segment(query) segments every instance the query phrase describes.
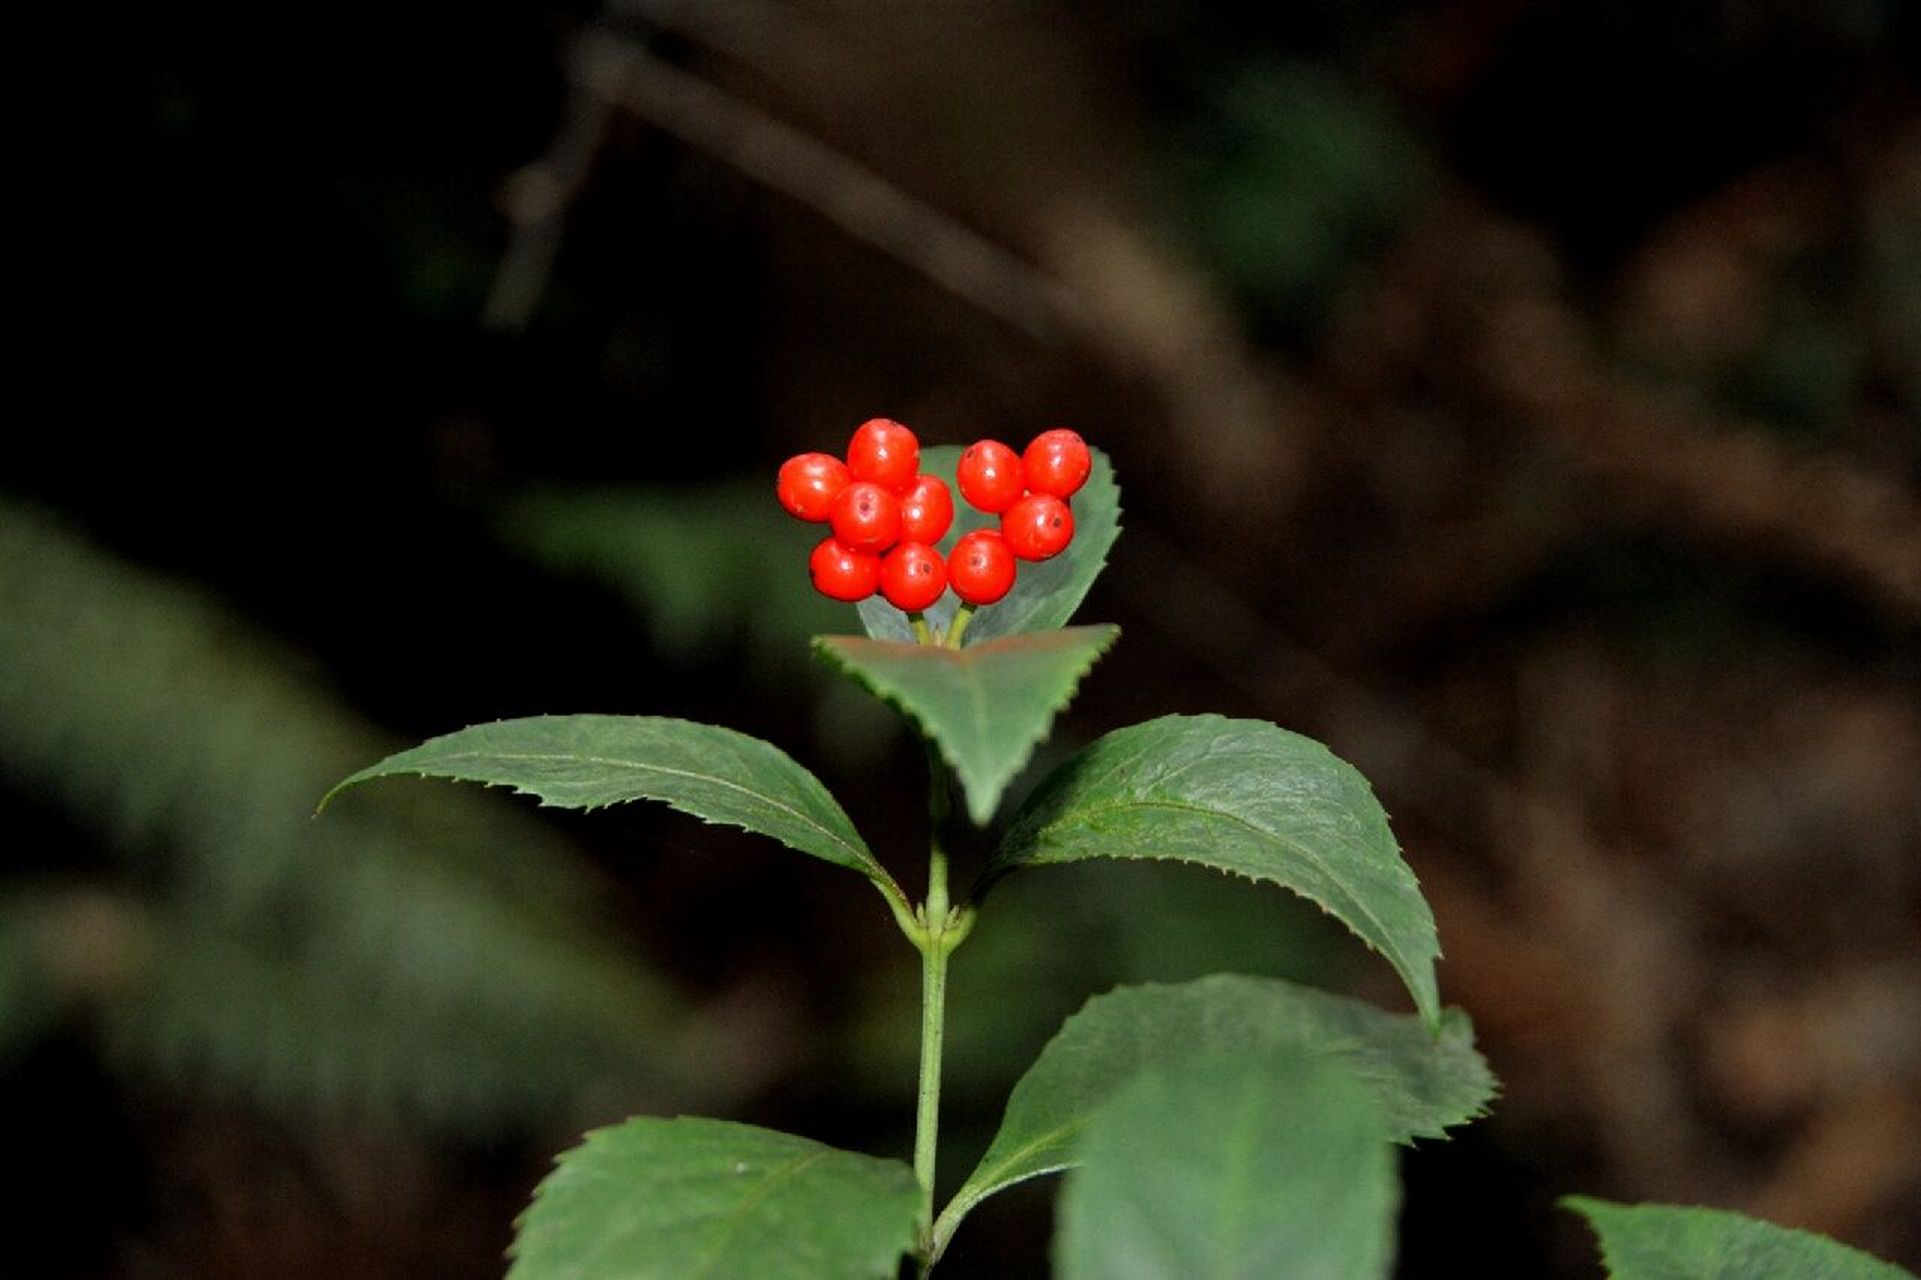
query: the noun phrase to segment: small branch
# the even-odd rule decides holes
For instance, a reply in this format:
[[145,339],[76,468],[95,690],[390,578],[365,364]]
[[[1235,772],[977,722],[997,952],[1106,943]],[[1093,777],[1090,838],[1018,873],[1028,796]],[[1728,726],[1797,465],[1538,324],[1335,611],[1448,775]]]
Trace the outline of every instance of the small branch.
[[850,157],[607,30],[586,33],[576,44],[567,73],[572,84],[607,102],[617,104],[687,143],[714,154],[743,173],[812,208],[844,230],[1030,336],[1049,338],[1073,309],[1071,294],[1038,274],[1035,269],[938,210],[907,195]]
[[546,156],[512,174],[502,192],[502,202],[515,230],[494,278],[483,312],[483,322],[490,328],[514,331],[524,330],[547,284],[560,247],[566,210],[582,188],[615,112],[613,107],[600,97],[577,90],[570,95],[565,120]]
[[1625,506],[1642,508],[1843,577],[1895,612],[1910,618],[1921,615],[1921,507],[1903,485],[1838,453],[1810,454],[1783,445],[1757,424],[1722,419],[1619,378],[1588,340],[1578,318],[1555,300],[1519,298],[1500,310],[1486,330],[1481,361],[1493,390],[1579,471],[1617,489]]
[[825,27],[785,5],[767,0],[608,0],[607,11],[615,16],[636,18],[693,40],[775,82],[801,89],[829,78],[859,73],[854,55]]

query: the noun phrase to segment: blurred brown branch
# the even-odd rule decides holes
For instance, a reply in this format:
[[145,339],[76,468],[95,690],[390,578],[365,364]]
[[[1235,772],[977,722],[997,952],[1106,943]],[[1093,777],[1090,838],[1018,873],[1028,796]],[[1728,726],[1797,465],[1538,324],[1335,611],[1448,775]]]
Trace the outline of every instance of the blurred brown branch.
[[690,144],[709,151],[747,175],[811,207],[851,235],[919,271],[939,285],[1035,338],[1044,338],[1058,330],[1063,315],[1075,309],[1071,297],[1020,260],[934,208],[910,196],[838,150],[646,51],[640,44],[606,31],[593,31],[580,38],[569,61],[569,81],[604,101],[616,103]]
[[[1173,428],[1167,459],[1223,508],[1254,502],[1277,517],[1300,482],[1302,422],[1315,411],[1252,355],[1228,306],[1204,275],[1082,181],[1055,184],[1048,202],[1019,221],[1033,233],[1038,267],[1001,247],[819,138],[654,55],[634,40],[600,28],[579,38],[569,62],[575,100],[548,157],[517,174],[509,203],[517,230],[488,311],[494,322],[518,328],[536,299],[558,245],[560,210],[577,189],[606,122],[605,107],[614,103],[795,200],[966,301],[1036,339],[1056,340],[1069,331],[1104,359],[1120,379],[1147,381]],[[832,68],[869,64],[852,33],[840,38],[777,4],[698,6],[667,0],[627,0],[613,7],[682,32],[800,93],[832,95]]]
[[1794,449],[1753,423],[1730,420],[1677,393],[1660,393],[1631,379],[1609,363],[1560,287],[1553,251],[1537,237],[1465,197],[1437,207],[1383,270],[1365,318],[1350,334],[1346,362],[1356,377],[1450,384],[1483,395],[1495,416],[1525,424],[1565,466],[1611,490],[1616,511],[1650,522],[1686,527],[1832,575],[1904,619],[1921,618],[1921,502],[1897,481],[1874,473],[1843,454]]
[[569,94],[564,122],[547,154],[510,175],[500,200],[513,228],[512,237],[496,273],[483,313],[484,322],[494,328],[517,331],[525,328],[545,289],[562,242],[566,210],[588,180],[594,158],[602,144],[616,109],[602,97],[577,89]]

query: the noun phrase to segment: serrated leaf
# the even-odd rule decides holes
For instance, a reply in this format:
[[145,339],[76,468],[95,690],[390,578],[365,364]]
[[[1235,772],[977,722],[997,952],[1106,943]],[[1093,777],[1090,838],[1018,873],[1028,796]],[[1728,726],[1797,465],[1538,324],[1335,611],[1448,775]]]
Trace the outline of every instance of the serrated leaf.
[[958,650],[845,636],[816,637],[818,655],[906,713],[935,744],[961,783],[971,819],[982,826],[991,818],[1007,785],[1027,762],[1035,745],[1045,737],[1056,713],[1070,700],[1082,676],[1118,637],[1118,627],[1102,625],[1007,637]]
[[1020,867],[1097,858],[1176,859],[1283,885],[1319,904],[1389,961],[1404,980],[1425,1020],[1433,1023],[1441,1008],[1432,965],[1440,953],[1433,916],[1365,778],[1321,744],[1265,722],[1209,716],[1169,716],[1110,733],[1066,761],[1040,785],[1014,818],[988,871],[989,880]]
[[914,1244],[919,1198],[912,1172],[904,1163],[845,1152],[796,1136],[713,1119],[639,1117],[589,1134],[582,1145],[562,1155],[519,1222],[509,1280],[691,1280],[696,1277],[766,1280],[893,1280],[901,1257]]
[[[1093,467],[1085,486],[1070,499],[1076,533],[1068,548],[1050,560],[1038,563],[1020,562],[1015,586],[1003,600],[977,610],[964,639],[967,647],[1009,635],[1053,630],[1066,626],[1102,569],[1120,530],[1119,490],[1109,459],[1099,449],[1092,449]],[[962,534],[978,528],[998,527],[998,518],[972,509],[961,497],[954,477],[961,447],[935,446],[922,450],[922,473],[938,475],[947,483],[957,505],[954,525],[938,546],[945,556]],[[914,643],[915,636],[906,615],[876,595],[858,605],[862,623],[870,637],[887,642]],[[924,616],[938,632],[950,626],[959,602],[950,590]]]
[[1587,1218],[1598,1235],[1611,1280],[1915,1280],[1910,1272],[1818,1234],[1786,1228],[1729,1211],[1658,1204],[1625,1205],[1573,1195],[1559,1202]]
[[555,807],[589,809],[640,799],[656,800],[712,823],[732,825],[768,836],[792,848],[864,874],[895,898],[901,892],[867,847],[843,809],[813,774],[770,743],[729,729],[670,718],[586,714],[530,717],[470,726],[391,756],[342,780],[321,803],[323,807],[342,790],[375,778],[411,774],[506,786]]
[[1147,1072],[1093,1116],[1081,1141],[1082,1166],[1069,1175],[1059,1201],[1055,1273],[1063,1280],[1181,1280],[1202,1276],[1228,1280],[1274,1280],[1275,1276],[1321,1280],[1378,1280],[1391,1270],[1399,1192],[1393,1147],[1384,1139],[1378,1104],[1364,1086],[1331,1064],[1291,1055],[1280,1059],[1236,1057]]
[[1413,1017],[1388,1013],[1368,1004],[1275,979],[1216,974],[1187,984],[1125,987],[1095,998],[1065,1023],[1013,1089],[1000,1128],[979,1164],[941,1214],[935,1230],[936,1248],[943,1247],[962,1217],[984,1198],[1019,1181],[1076,1165],[1082,1131],[1095,1111],[1127,1084],[1149,1070],[1180,1067],[1206,1056],[1270,1054],[1289,1050],[1335,1058],[1373,1092],[1391,1140],[1444,1136],[1444,1130],[1479,1116],[1496,1089],[1493,1077],[1474,1047],[1471,1023],[1459,1010],[1447,1010],[1434,1033]]

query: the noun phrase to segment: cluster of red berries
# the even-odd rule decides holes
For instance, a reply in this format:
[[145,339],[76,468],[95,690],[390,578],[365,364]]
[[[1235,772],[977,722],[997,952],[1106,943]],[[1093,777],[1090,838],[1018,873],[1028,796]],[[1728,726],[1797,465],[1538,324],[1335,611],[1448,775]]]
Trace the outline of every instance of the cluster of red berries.
[[968,605],[990,605],[1005,596],[1015,583],[1017,558],[1039,562],[1060,553],[1072,539],[1075,527],[1067,499],[1084,484],[1091,470],[1091,452],[1078,434],[1062,428],[1041,433],[1022,454],[993,439],[976,442],[962,453],[955,476],[964,499],[979,510],[1000,516],[1000,527],[975,530],[960,537],[945,561],[935,546],[951,527],[955,506],[943,480],[919,472],[919,444],[912,431],[891,419],[873,419],[861,425],[851,438],[845,462],[825,453],[805,453],[789,459],[779,470],[776,493],[786,510],[805,521],[829,523],[833,532],[812,551],[810,569],[815,588],[830,598],[854,603],[879,591],[894,606],[910,613],[926,610],[949,587]]

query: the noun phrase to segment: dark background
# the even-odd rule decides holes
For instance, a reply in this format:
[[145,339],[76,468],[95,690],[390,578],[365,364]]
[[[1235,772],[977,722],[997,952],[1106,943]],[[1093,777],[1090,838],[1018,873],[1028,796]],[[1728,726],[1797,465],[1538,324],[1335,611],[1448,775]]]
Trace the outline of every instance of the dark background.
[[[1723,1204],[1919,1263],[1921,1254],[1921,142],[1915,9],[1901,4],[1497,2],[1267,6],[629,0],[596,8],[340,5],[282,13],[153,12],[64,33],[46,168],[28,162],[18,270],[55,282],[23,306],[27,384],[56,394],[16,418],[0,499],[0,1067],[16,1172],[10,1271],[45,1276],[490,1275],[546,1159],[588,1127],[637,1111],[717,1113],[884,1154],[910,1146],[916,974],[878,902],[852,876],[649,806],[558,817],[472,788],[389,782],[308,817],[330,783],[397,745],[481,719],[570,709],[682,715],[766,735],[823,775],[900,878],[918,887],[920,753],[884,713],[807,661],[805,636],[855,623],[805,590],[808,533],[773,506],[774,468],[885,413],[939,444],[1073,425],[1115,459],[1127,511],[1112,565],[1081,612],[1125,631],[1059,724],[1051,754],[1148,715],[1205,710],[1264,717],[1325,740],[1374,780],[1440,920],[1443,995],[1470,1011],[1506,1091],[1491,1121],[1407,1155],[1402,1274],[1599,1274],[1561,1193]],[[956,960],[945,1181],[957,1182],[990,1132],[1006,1089],[1064,1015],[1112,983],[1229,969],[1295,975],[1404,1008],[1386,968],[1288,897],[1176,868],[1093,866],[1014,881]],[[943,1276],[1040,1274],[1050,1187],[991,1201],[960,1234]]]

